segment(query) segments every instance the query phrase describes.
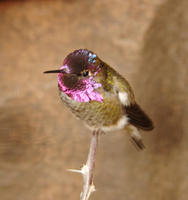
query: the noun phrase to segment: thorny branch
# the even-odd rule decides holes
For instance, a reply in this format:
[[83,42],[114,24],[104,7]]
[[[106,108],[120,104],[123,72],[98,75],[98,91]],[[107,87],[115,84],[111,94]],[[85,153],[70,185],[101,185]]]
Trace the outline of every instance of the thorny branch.
[[91,139],[89,152],[88,154],[88,158],[86,163],[87,164],[83,166],[81,170],[73,170],[75,169],[68,170],[74,172],[81,173],[83,177],[83,190],[80,195],[80,200],[88,200],[91,194],[91,193],[95,191],[95,187],[93,183],[93,177],[95,164],[96,152],[97,148],[98,140],[99,131],[97,130],[98,131],[94,131]]

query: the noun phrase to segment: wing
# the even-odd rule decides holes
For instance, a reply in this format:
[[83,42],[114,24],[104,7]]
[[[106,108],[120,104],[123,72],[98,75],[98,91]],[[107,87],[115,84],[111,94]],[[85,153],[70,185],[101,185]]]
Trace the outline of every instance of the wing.
[[153,129],[154,128],[153,125],[152,121],[150,119],[144,112],[140,107],[138,104],[135,103],[128,106],[125,106],[125,109],[127,116],[129,119],[130,124],[131,124],[137,127],[138,128],[145,130],[149,130],[148,131]]
[[106,66],[108,65],[104,63],[105,70],[103,74],[104,75],[103,79],[106,81],[102,84],[106,86],[105,87],[104,89],[108,91],[108,90],[112,89],[113,92],[114,90],[114,96],[115,94],[125,109],[125,112],[127,116],[129,119],[129,123],[133,125],[138,128],[145,130],[152,130],[153,128],[153,124],[149,117],[148,117],[135,101],[134,94],[132,89],[127,80],[118,73],[112,68],[109,65],[107,68]]
[[116,72],[114,72],[113,81],[113,87],[114,89],[117,93],[118,98],[124,107],[125,109],[126,114],[129,119],[129,123],[133,125],[138,128],[145,130],[152,130],[153,128],[153,124],[149,117],[148,117],[140,107],[135,101],[135,99],[133,91],[131,87],[126,79]]

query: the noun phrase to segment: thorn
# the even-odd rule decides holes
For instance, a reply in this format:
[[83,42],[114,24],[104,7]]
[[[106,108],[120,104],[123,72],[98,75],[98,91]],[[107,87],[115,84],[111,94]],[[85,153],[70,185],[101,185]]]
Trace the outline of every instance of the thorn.
[[89,170],[88,165],[83,165],[82,169],[81,167],[82,174],[88,174]]
[[71,169],[67,169],[67,171],[76,173],[80,173],[83,174],[82,170]]
[[95,192],[96,190],[95,185],[93,183],[91,186],[91,192]]
[[87,198],[85,199],[89,199],[90,196],[92,192],[96,191],[95,188],[94,184],[92,182],[92,185],[90,185],[87,195]]

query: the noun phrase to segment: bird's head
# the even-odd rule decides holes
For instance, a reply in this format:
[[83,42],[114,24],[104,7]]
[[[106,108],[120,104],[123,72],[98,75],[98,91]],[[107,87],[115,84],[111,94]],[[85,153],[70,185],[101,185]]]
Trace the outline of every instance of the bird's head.
[[101,87],[101,84],[95,81],[95,78],[101,70],[101,68],[100,59],[91,51],[84,49],[78,49],[80,50],[76,50],[68,55],[64,60],[63,64],[59,70],[54,70],[43,72],[46,73],[58,73],[58,83],[59,89],[70,97],[74,100],[81,102],[98,101],[102,102],[103,98],[101,94],[95,90],[100,87]]

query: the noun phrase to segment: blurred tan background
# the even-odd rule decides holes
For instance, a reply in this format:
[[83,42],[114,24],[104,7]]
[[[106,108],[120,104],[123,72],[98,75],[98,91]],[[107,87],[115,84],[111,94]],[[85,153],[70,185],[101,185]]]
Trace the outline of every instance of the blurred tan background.
[[67,168],[80,168],[86,160],[88,151],[91,132],[85,128],[81,122],[76,120],[69,111],[61,102],[58,96],[57,85],[57,79],[55,75],[43,75],[43,71],[59,67],[66,55],[75,49],[86,48],[93,50],[103,59],[110,64],[128,79],[134,89],[137,100],[154,121],[155,131],[142,133],[147,147],[145,151],[141,152],[136,151],[125,132],[121,131],[102,135],[100,139],[95,174],[95,183],[97,191],[92,195],[90,199],[127,200],[188,200],[188,122],[188,92],[187,88],[188,78],[188,0],[182,0],[115,0],[88,0],[4,1],[0,0],[0,7],[0,162],[0,200],[78,200],[82,187],[82,175],[66,172]]

